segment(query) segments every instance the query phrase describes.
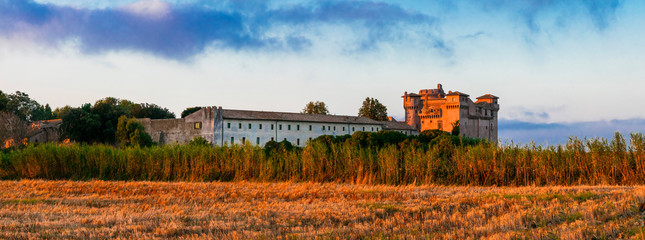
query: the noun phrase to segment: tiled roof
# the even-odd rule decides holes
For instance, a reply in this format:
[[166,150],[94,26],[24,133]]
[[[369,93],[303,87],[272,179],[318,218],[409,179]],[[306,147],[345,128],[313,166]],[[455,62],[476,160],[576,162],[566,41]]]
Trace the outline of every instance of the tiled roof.
[[449,96],[454,95],[469,96],[468,94],[462,93],[458,91],[453,91],[455,92],[450,92],[446,95]]
[[499,97],[489,94],[484,94],[486,95],[483,95],[479,97],[476,98],[479,99],[488,99],[492,98],[494,99],[498,99]]
[[383,125],[385,131],[386,130],[409,130],[416,131],[417,129],[411,126],[404,122],[384,121],[379,122]]
[[239,110],[223,109],[223,118],[228,119],[253,120],[263,120],[286,121],[313,122],[338,123],[353,124],[367,124],[382,125],[382,123],[365,117],[334,115],[306,114],[298,113],[276,112],[257,111],[245,110]]

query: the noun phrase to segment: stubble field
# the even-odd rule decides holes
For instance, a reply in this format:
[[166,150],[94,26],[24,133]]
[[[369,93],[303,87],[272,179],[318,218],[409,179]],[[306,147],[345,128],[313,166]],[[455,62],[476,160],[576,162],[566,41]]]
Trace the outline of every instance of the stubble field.
[[187,183],[94,181],[81,182],[65,181],[22,180],[18,181],[0,181],[0,239],[95,239],[116,238],[133,239],[172,238],[263,239],[286,238],[360,238],[499,239],[538,239],[645,238],[644,186],[515,187],[384,186],[325,183],[265,183],[237,182]]

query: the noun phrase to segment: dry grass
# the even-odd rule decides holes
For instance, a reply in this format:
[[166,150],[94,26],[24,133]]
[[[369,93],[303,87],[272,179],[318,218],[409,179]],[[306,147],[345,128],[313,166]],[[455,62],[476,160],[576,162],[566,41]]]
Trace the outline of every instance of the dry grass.
[[114,238],[137,239],[168,238],[268,239],[281,238],[362,238],[512,239],[521,238],[537,239],[645,238],[645,210],[641,205],[645,200],[645,186],[515,187],[381,186],[322,183],[254,183],[248,182],[220,183],[117,182],[95,181],[83,182],[63,181],[22,180],[0,182],[0,239],[97,239]]

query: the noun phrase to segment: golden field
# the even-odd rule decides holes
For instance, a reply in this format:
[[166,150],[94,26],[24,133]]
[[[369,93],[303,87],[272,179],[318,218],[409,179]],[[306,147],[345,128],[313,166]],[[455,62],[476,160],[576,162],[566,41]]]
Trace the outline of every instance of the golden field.
[[0,239],[101,239],[110,238],[133,239],[163,239],[167,238],[208,239],[340,238],[401,239],[579,239],[645,238],[645,210],[642,205],[645,201],[645,186],[507,187],[399,186],[339,184],[335,183],[287,183],[222,182],[200,183],[168,182],[71,181],[22,180],[18,181],[0,181]]

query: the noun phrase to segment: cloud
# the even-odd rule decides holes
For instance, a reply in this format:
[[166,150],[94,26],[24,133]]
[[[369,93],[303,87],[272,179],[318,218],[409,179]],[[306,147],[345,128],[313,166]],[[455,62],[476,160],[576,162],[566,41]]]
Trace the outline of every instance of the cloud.
[[511,18],[522,23],[530,33],[537,33],[542,32],[545,28],[553,26],[548,25],[554,18],[557,24],[561,26],[567,23],[579,21],[581,19],[588,19],[595,28],[601,31],[607,29],[612,21],[616,20],[616,10],[622,6],[623,1],[619,0],[563,0],[559,1],[547,0],[533,0],[511,1],[498,0],[488,1],[480,1],[474,0],[470,3],[481,7],[484,12],[496,13],[501,12],[509,14]]
[[171,7],[169,3],[159,0],[141,0],[143,1],[136,2],[128,5],[123,8],[125,11],[154,19],[161,19],[167,16],[171,11]]
[[[320,1],[282,6],[278,9],[270,9],[264,1],[247,1],[231,0],[221,4],[204,3],[200,2],[183,5],[174,5],[158,0],[144,0],[120,7],[98,9],[78,8],[38,3],[28,0],[0,0],[0,36],[11,37],[18,36],[54,46],[69,40],[76,41],[85,53],[101,53],[109,51],[129,50],[144,52],[172,59],[186,59],[201,53],[209,47],[238,50],[274,49],[292,51],[301,51],[311,47],[313,43],[311,37],[305,34],[307,30],[321,24],[348,26],[355,28],[360,50],[372,50],[382,43],[395,42],[408,37],[406,31],[419,31],[429,47],[444,52],[450,52],[450,46],[435,33],[437,25],[434,18],[390,4],[367,1]],[[306,26],[302,30],[276,34],[272,30],[276,28],[289,28],[296,29],[300,26]]]
[[565,123],[536,123],[513,120],[508,120],[500,119],[498,124],[499,126],[499,139],[504,140],[511,140],[516,143],[520,143],[525,144],[533,141],[538,144],[548,143],[553,144],[566,143],[569,137],[588,138],[594,138],[598,137],[607,138],[612,138],[616,131],[626,135],[632,132],[638,132],[645,133],[645,119],[638,118],[633,119],[602,121],[579,122]]

